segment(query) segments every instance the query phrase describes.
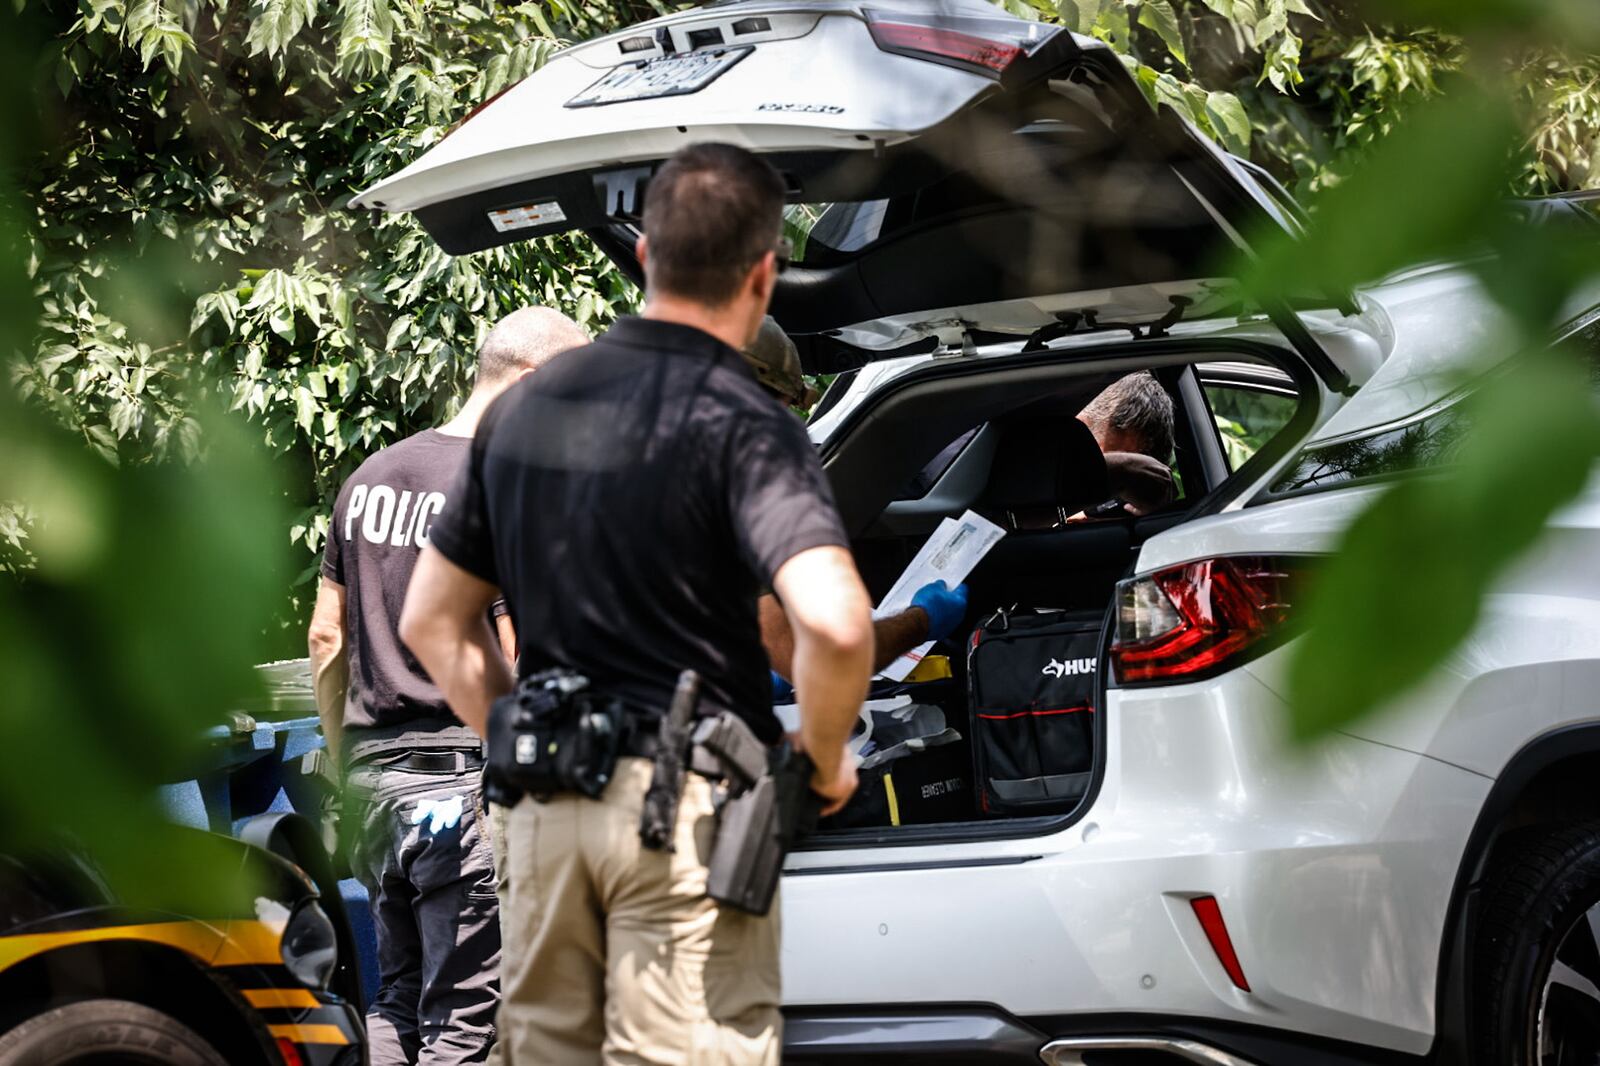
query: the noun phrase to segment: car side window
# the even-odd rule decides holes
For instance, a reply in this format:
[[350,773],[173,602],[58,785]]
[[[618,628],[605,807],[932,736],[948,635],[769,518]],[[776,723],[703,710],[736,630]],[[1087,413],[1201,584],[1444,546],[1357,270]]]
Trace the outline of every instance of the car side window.
[[[1406,419],[1307,448],[1293,465],[1287,468],[1270,489],[1271,496],[1289,495],[1452,465],[1462,443],[1474,429],[1471,407],[1461,402],[1472,390],[1465,389]],[[1600,393],[1600,307],[1591,311],[1593,317],[1567,337],[1577,352],[1588,359],[1596,391]]]
[[1271,494],[1282,495],[1327,488],[1344,483],[1380,478],[1426,468],[1450,465],[1471,427],[1470,418],[1459,402],[1452,402],[1405,422],[1362,435],[1337,440],[1309,449],[1272,485]]
[[1298,406],[1297,397],[1278,391],[1270,391],[1236,383],[1211,381],[1202,385],[1213,415],[1230,471],[1236,471],[1267,442],[1284,428],[1293,416]]

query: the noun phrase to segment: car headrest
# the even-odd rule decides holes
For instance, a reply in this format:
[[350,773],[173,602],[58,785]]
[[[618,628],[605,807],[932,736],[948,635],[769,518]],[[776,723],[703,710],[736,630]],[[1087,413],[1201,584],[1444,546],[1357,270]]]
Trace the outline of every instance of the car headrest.
[[1064,508],[1069,515],[1111,497],[1105,460],[1091,431],[1075,417],[1055,416],[1011,420],[1001,427],[984,502],[993,511],[1020,511],[1039,507]]

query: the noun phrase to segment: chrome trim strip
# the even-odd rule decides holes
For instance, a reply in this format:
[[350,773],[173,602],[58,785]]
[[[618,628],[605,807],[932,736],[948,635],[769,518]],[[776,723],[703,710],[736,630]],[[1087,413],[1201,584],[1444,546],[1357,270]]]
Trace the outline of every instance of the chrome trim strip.
[[1084,1066],[1084,1054],[1089,1052],[1110,1051],[1149,1051],[1164,1052],[1200,1066],[1258,1066],[1250,1061],[1193,1040],[1186,1039],[1144,1036],[1123,1036],[1119,1037],[1098,1037],[1066,1038],[1051,1041],[1040,1050],[1040,1059],[1048,1066]]

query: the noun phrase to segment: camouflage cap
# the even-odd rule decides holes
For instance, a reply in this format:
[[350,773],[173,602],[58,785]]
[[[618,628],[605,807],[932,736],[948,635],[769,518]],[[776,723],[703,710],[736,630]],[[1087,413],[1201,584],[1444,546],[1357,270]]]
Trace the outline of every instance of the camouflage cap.
[[764,320],[755,338],[742,353],[746,361],[752,368],[761,384],[792,406],[809,409],[818,399],[817,390],[805,381],[796,346],[774,319],[768,315]]

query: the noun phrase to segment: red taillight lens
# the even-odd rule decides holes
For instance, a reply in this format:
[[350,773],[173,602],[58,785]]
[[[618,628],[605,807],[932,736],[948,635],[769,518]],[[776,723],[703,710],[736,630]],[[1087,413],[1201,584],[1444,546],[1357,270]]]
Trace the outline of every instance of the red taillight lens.
[[441,142],[453,134],[465,124],[507,93],[521,84],[521,80],[508,85],[498,91],[488,98],[473,107],[450,127],[440,139]]
[[297,1045],[291,1040],[285,1037],[277,1037],[275,1043],[285,1066],[305,1066],[305,1061]]
[[1018,59],[1030,55],[1059,31],[1059,27],[1015,19],[868,12],[866,14],[870,31],[876,44],[883,51],[939,62],[997,76]]
[[1193,681],[1219,672],[1271,646],[1285,631],[1292,610],[1293,592],[1305,565],[1304,560],[1256,556],[1234,556],[1188,563],[1120,583],[1117,592],[1117,620],[1111,656],[1118,683]]
[[1191,900],[1192,908],[1215,954],[1233,984],[1242,991],[1249,992],[1250,988],[1220,910],[1218,902],[1213,896],[1202,896]]

